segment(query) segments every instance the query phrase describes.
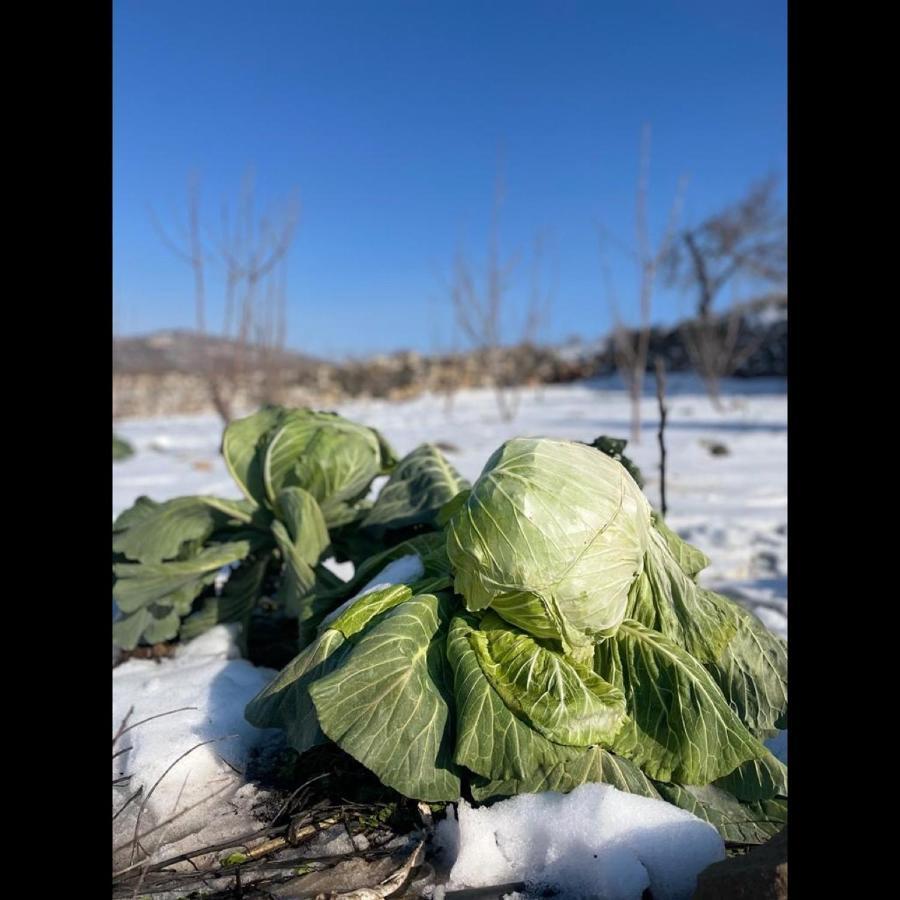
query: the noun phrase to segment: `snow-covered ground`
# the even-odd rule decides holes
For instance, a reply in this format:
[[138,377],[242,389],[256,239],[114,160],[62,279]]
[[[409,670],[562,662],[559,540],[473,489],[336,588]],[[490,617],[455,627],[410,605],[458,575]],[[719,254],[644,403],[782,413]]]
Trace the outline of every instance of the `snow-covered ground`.
[[[231,633],[222,626],[180,649],[174,658],[158,662],[132,660],[113,670],[113,731],[132,705],[131,723],[185,706],[196,707],[139,725],[116,744],[132,748],[114,760],[114,774],[132,774],[131,781],[114,788],[114,811],[141,787],[143,792],[116,821],[117,868],[128,865],[136,817],[158,777],[165,775],[144,808],[139,827],[148,849],[165,855],[193,827],[193,847],[254,827],[251,814],[255,790],[240,777],[250,749],[268,737],[243,721],[243,706],[273,675],[239,658]],[[715,409],[695,379],[669,376],[667,437],[667,523],[708,555],[712,562],[700,582],[748,605],[773,631],[787,636],[786,392],[783,379],[725,383],[722,409]],[[343,415],[378,428],[402,455],[425,441],[438,443],[461,474],[474,481],[490,454],[507,438],[520,435],[557,437],[589,441],[600,435],[629,436],[630,408],[626,394],[611,381],[523,390],[518,415],[512,422],[500,422],[493,393],[485,389],[458,393],[449,409],[444,398],[424,396],[408,402],[360,401],[338,408]],[[590,841],[572,830],[571,847],[546,829],[547,851],[560,865],[528,876],[573,885],[591,869],[594,851],[609,861],[611,877],[621,877],[609,896],[641,896],[636,884],[651,885],[655,896],[682,896],[680,889],[666,889],[718,857],[718,835],[692,817],[658,801],[586,792],[564,802],[597,809],[587,818]],[[188,494],[240,495],[218,454],[222,426],[215,415],[117,422],[114,429],[136,448],[134,457],[113,465],[113,517],[144,493],[157,501]],[[510,831],[501,812],[491,820],[463,807],[455,837],[460,844],[456,878],[460,886],[485,883],[466,876],[466,866],[479,865],[475,850],[485,828],[506,828],[504,840],[521,849],[541,836]],[[659,506],[657,403],[649,393],[644,400],[641,442],[629,444],[626,453],[641,467],[650,503]],[[689,866],[671,867],[658,848],[677,844]],[[769,744],[786,761],[786,732]],[[164,828],[155,828],[177,810],[188,810]],[[641,826],[640,803],[659,803],[660,809],[645,808]],[[662,844],[649,837],[657,824]],[[726,453],[712,454],[712,445],[724,446]],[[199,816],[206,828],[198,834],[195,818]],[[568,815],[561,799],[558,812]]]
[[113,780],[131,777],[113,786],[114,833],[115,859],[119,869],[133,862],[132,843],[137,836],[141,846],[153,854],[189,835],[194,835],[206,829],[211,820],[219,820],[212,833],[218,839],[247,831],[247,823],[222,814],[222,809],[247,807],[253,791],[238,797],[244,784],[243,773],[250,750],[275,732],[260,731],[244,720],[243,708],[277,673],[242,660],[235,639],[237,626],[220,625],[180,647],[173,658],[160,661],[132,659],[113,669],[113,734],[122,733],[114,745]]
[[[735,597],[754,611],[776,633],[787,635],[787,402],[784,379],[735,380],[723,383],[723,409],[716,410],[694,377],[670,375],[668,388],[667,457],[667,523],[710,556],[712,566],[701,575],[702,584]],[[448,458],[464,476],[474,481],[490,454],[507,438],[520,435],[557,437],[589,441],[601,435],[629,437],[630,407],[626,393],[611,380],[523,390],[518,414],[512,422],[500,422],[494,396],[488,389],[458,392],[449,411],[444,397],[423,396],[407,402],[359,401],[342,406],[336,411],[381,430],[401,455],[428,441],[442,444]],[[240,496],[218,452],[222,425],[215,415],[119,422],[115,430],[133,444],[137,455],[114,466],[113,517],[129,506],[143,493],[159,501],[180,495],[205,493],[228,497]],[[629,443],[626,453],[641,467],[650,503],[659,506],[657,411],[651,378],[643,402],[643,425],[640,444]],[[722,444],[728,453],[714,456],[709,447]]]

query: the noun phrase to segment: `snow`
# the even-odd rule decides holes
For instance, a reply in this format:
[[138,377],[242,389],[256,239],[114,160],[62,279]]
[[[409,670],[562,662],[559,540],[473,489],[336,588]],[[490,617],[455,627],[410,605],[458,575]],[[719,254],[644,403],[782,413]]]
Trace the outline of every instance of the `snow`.
[[419,579],[424,575],[424,566],[420,557],[416,554],[410,554],[391,561],[376,577],[369,581],[363,589],[335,609],[322,619],[322,626],[326,625],[334,620],[361,597],[373,592],[392,585],[410,583]]
[[274,672],[241,659],[235,641],[239,625],[219,625],[178,649],[174,657],[157,661],[132,659],[113,669],[113,734],[117,732],[130,707],[134,708],[126,725],[133,725],[148,717],[171,713],[138,725],[120,736],[113,752],[131,748],[113,759],[113,779],[131,775],[129,782],[114,791],[114,809],[118,809],[130,795],[143,788],[142,796],[131,804],[131,814],[116,820],[115,845],[132,840],[136,813],[142,802],[146,802],[139,829],[141,834],[177,814],[175,821],[151,833],[144,843],[150,848],[174,841],[208,824],[211,809],[218,808],[244,784],[235,770],[242,770],[251,749],[273,733],[256,729],[243,719],[244,705],[273,678]]
[[462,799],[458,806],[458,821],[448,806],[448,816],[437,825],[436,839],[453,862],[446,891],[524,882],[531,892],[554,891],[568,898],[590,897],[605,900],[639,900],[648,886],[655,900],[678,900],[692,896],[700,870],[725,857],[723,840],[713,826],[665,802],[626,793],[606,784],[584,784],[565,796],[554,792],[520,795],[488,807],[472,808]]

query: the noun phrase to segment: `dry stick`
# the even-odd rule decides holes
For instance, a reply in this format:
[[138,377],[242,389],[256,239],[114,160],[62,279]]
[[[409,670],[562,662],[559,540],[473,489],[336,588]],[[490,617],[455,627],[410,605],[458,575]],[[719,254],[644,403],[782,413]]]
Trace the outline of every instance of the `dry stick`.
[[[301,821],[277,827],[269,827],[236,836],[226,841],[217,844],[204,846],[151,864],[146,868],[149,873],[160,873],[170,865],[198,856],[214,853],[221,850],[237,847],[243,848],[251,860],[281,849],[290,844],[302,843],[320,831],[335,824],[338,820],[334,818],[328,818],[305,824]],[[142,838],[167,825],[176,818],[215,796],[220,790],[176,814],[166,821],[142,834]],[[117,880],[127,881],[136,876],[135,870],[141,868],[146,863],[135,863],[113,875],[114,884]],[[276,838],[267,840],[251,849],[247,842],[257,838]],[[332,810],[341,811],[340,807],[326,807],[319,812],[326,813]],[[274,837],[288,832],[289,840]],[[122,845],[115,850],[123,849],[126,845]],[[356,805],[352,803],[351,808],[356,809]]]
[[[220,843],[199,848],[159,861],[146,867],[148,873],[164,874],[167,867],[195,856],[200,856],[235,847],[243,848],[251,860],[283,848],[287,844],[302,842],[313,836],[319,831],[336,823],[337,818],[327,818],[316,822],[295,821],[290,824],[276,827],[271,826],[233,837]],[[146,863],[135,863],[113,875],[113,882],[129,880],[137,875],[134,870],[144,867]],[[142,838],[163,827],[181,815],[215,796],[220,790],[176,814],[164,822],[142,834]],[[288,841],[267,840],[250,850],[248,842],[257,838],[271,838],[289,831],[292,838]],[[304,815],[308,816],[318,807],[320,813],[343,812],[345,807],[324,805],[319,803]],[[346,808],[353,810],[368,808],[354,803],[349,803]],[[172,873],[172,875],[189,876],[193,873]],[[203,873],[211,878],[210,872],[220,870],[208,870]],[[115,850],[128,846],[123,844]],[[245,869],[248,863],[242,863]],[[226,875],[231,873],[226,869]]]
[[[238,870],[245,874],[257,871],[275,871],[292,868],[299,864],[317,863],[333,866],[344,860],[355,857],[376,858],[389,855],[392,851],[380,845],[363,850],[357,848],[354,841],[354,849],[345,853],[322,857],[294,857],[278,860],[265,860],[252,856],[235,867],[221,864],[214,868],[200,871],[194,866],[195,872],[160,871],[160,863],[144,868],[141,874],[141,883],[150,887],[152,893],[163,891],[162,885],[189,884],[198,880],[225,878],[231,877]],[[328,824],[323,822],[309,834],[303,836],[303,842]],[[283,847],[273,847],[267,851],[272,852]],[[123,883],[119,888],[128,890]],[[336,825],[337,818],[329,822]],[[193,851],[193,855],[198,855],[199,851]],[[138,868],[140,864],[136,864],[133,869]],[[114,879],[114,891],[117,886]]]
[[[243,834],[229,840],[195,849],[178,855],[161,860],[150,867],[150,872],[159,872],[174,864],[185,861],[190,862],[194,856],[201,856],[236,847],[246,847],[246,842],[256,838],[271,836],[287,830],[289,826],[285,825],[275,828],[261,829]],[[134,866],[114,875],[114,880],[128,880],[128,871],[138,867]]]
[[[367,859],[376,859],[390,856],[394,850],[381,846],[363,850],[358,848],[343,853],[326,856],[294,856],[277,859],[253,859],[230,866],[223,866],[203,871],[203,877],[207,879],[231,878],[238,868],[245,874],[258,871],[277,871],[307,864],[323,864],[330,868],[345,860],[359,857]],[[179,882],[184,883],[198,880],[198,873],[191,871],[162,871],[150,870],[148,874],[148,879],[146,883],[154,885],[158,891],[159,885]]]
[[667,511],[666,496],[666,450],[664,438],[664,432],[666,423],[667,409],[664,401],[666,384],[664,359],[658,355],[655,361],[656,389],[660,418],[658,434],[658,439],[660,450],[660,481],[661,513],[664,519]]

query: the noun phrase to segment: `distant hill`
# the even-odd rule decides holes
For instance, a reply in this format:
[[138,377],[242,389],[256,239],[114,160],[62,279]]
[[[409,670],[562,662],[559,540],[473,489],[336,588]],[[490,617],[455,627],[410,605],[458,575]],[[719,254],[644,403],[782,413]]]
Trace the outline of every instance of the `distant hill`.
[[[169,373],[196,374],[204,371],[212,360],[233,358],[237,341],[197,333],[187,329],[175,329],[155,332],[148,335],[113,338],[113,370],[115,374],[158,374]],[[291,351],[282,351],[277,358],[283,366],[301,372],[305,369],[315,369],[328,364],[312,356]],[[253,369],[258,363],[262,351],[249,345],[246,350],[247,356],[247,368]]]
[[[596,340],[511,347],[437,355],[400,351],[337,363],[290,351],[281,352],[278,366],[264,365],[259,350],[250,347],[236,372],[233,363],[236,343],[183,329],[114,340],[114,408],[118,416],[144,416],[196,412],[210,409],[210,384],[203,371],[218,373],[213,383],[225,387],[236,408],[249,409],[269,401],[328,408],[353,397],[405,399],[427,390],[449,396],[456,390],[491,385],[554,384],[610,375],[617,371],[615,342],[611,334]],[[745,304],[729,312],[717,314],[698,332],[695,320],[650,328],[646,368],[651,371],[660,357],[670,373],[696,370],[698,359],[718,360],[715,377],[784,377],[787,373],[787,302],[784,296],[768,296]],[[219,357],[224,364],[219,368],[210,364]]]

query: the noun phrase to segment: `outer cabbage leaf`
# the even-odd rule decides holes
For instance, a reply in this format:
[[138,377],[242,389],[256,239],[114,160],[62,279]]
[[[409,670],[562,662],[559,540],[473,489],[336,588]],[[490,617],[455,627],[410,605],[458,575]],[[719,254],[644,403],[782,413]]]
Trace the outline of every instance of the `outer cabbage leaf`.
[[479,620],[470,613],[460,612],[451,621],[447,641],[447,654],[453,673],[453,682],[456,705],[456,744],[454,754],[454,762],[488,779],[525,779],[538,769],[551,769],[561,761],[571,761],[581,753],[578,748],[561,746],[548,740],[513,713],[493,687],[481,667],[470,637],[479,628]]
[[762,757],[767,751],[739,719],[706,669],[680,647],[664,636],[632,620],[624,620],[615,636],[597,646],[594,669],[605,679],[622,688],[626,698],[629,719],[613,743],[612,749],[636,763],[653,779],[698,785],[704,785],[729,773],[748,760]]
[[232,572],[219,595],[206,598],[201,608],[186,618],[181,625],[180,636],[183,640],[190,640],[218,624],[238,622],[243,625],[241,635],[242,649],[246,650],[246,635],[251,615],[262,593],[264,578],[271,557],[266,555],[260,558],[243,563],[236,571]]
[[787,649],[785,643],[751,613],[726,598],[707,592],[714,602],[731,607],[738,622],[736,634],[716,661],[705,664],[728,701],[751,731],[761,737],[770,736],[773,731],[786,727],[788,699]]
[[245,710],[245,719],[258,728],[284,728],[289,745],[300,754],[328,740],[320,728],[315,708],[309,695],[309,686],[332,671],[344,661],[351,647],[340,632],[329,628],[308,646],[278,674],[274,680],[249,703]]
[[628,617],[665,635],[702,663],[715,662],[737,632],[738,616],[733,606],[719,603],[715,596],[701,588],[684,572],[671,552],[663,534],[654,528],[651,533],[643,571],[630,590],[628,602]]
[[162,607],[158,608],[150,606],[151,617],[144,630],[142,637],[146,643],[151,644],[172,640],[178,635],[181,621],[181,617],[176,610],[170,609],[167,613]]
[[324,518],[318,504],[311,494],[297,486],[284,489],[278,496],[278,503],[283,519],[272,523],[271,530],[285,562],[285,566],[277,598],[284,606],[287,613],[298,618],[302,646],[311,635],[322,609],[311,602],[310,595],[316,583],[315,567],[329,543],[329,537]]
[[152,564],[177,558],[186,544],[203,542],[216,531],[231,525],[252,523],[252,515],[241,504],[212,497],[197,496],[178,498],[158,504],[143,499],[138,501],[132,509],[122,514],[114,525],[112,549],[132,560]]
[[[187,560],[151,564],[129,563],[114,564],[113,569],[116,580],[113,586],[113,597],[122,612],[132,612],[150,603],[163,601],[169,595],[178,595],[181,601],[188,600],[187,607],[204,585],[208,584],[221,568],[246,557],[251,551],[250,541],[238,541],[211,546]],[[196,593],[189,593],[196,588]]]
[[356,567],[353,578],[336,586],[331,590],[323,593],[323,597],[331,601],[334,605],[356,594],[392,561],[411,554],[417,554],[423,562],[424,578],[433,578],[450,575],[450,566],[446,551],[446,540],[444,534],[429,532],[400,542],[365,559]]
[[604,453],[624,466],[640,489],[644,489],[644,479],[640,470],[624,452],[628,442],[624,439],[601,435],[588,445]]
[[351,638],[363,630],[373,618],[389,610],[411,598],[412,591],[407,585],[392,585],[367,593],[358,599],[332,621],[328,622],[328,628],[338,631],[346,638]]
[[121,618],[113,623],[113,641],[115,645],[130,650],[137,646],[145,630],[151,623],[153,617],[148,608],[140,607],[134,612]]
[[574,759],[560,762],[548,767],[538,767],[523,779],[491,780],[475,777],[472,786],[472,795],[475,800],[482,802],[522,793],[536,793],[546,791],[566,793],[587,782],[603,782],[626,792],[656,799],[661,799],[652,782],[631,762],[600,747],[591,747],[580,751]]
[[434,525],[443,506],[461,491],[468,488],[469,484],[454,468],[435,445],[426,443],[421,445],[401,460],[362,523],[363,527],[373,529],[377,532],[406,528],[413,525]]
[[664,635],[706,666],[726,698],[752,733],[762,736],[784,723],[787,711],[787,652],[784,643],[749,612],[727,598],[700,587],[683,571],[679,559],[670,552],[673,544],[683,560],[684,553],[658,529],[654,529],[643,572],[635,582],[629,595],[628,617]]
[[453,737],[450,712],[449,675],[444,648],[451,603],[449,599],[428,594],[416,596],[388,611],[361,634],[345,661],[333,672],[311,685],[310,692],[323,732],[374,773],[382,782],[408,797],[434,802],[456,799],[460,793],[460,779],[452,760]]
[[767,750],[761,759],[749,761],[736,768],[733,772],[715,781],[713,785],[726,791],[741,801],[752,802],[788,796],[788,767]]
[[171,640],[178,635],[183,609],[179,606],[174,606],[166,602],[148,604],[125,616],[113,623],[113,643],[126,650],[132,650],[141,641],[150,644]]
[[445,503],[439,511],[435,519],[435,523],[438,528],[444,528],[460,508],[467,502],[471,492],[471,487],[466,487]]
[[133,447],[129,442],[113,433],[112,440],[112,456],[113,462],[125,460],[133,456],[135,451]]
[[659,513],[655,511],[652,514],[653,525],[663,539],[669,551],[685,574],[695,580],[701,571],[709,566],[710,560],[702,551],[685,541],[676,533],[667,526]]
[[136,500],[132,506],[125,510],[115,519],[112,529],[114,533],[126,530],[146,518],[153,514],[160,504],[145,495],[141,495]]
[[263,465],[264,451],[270,438],[285,416],[288,411],[281,407],[266,407],[247,417],[230,422],[226,428],[223,436],[222,451],[228,470],[247,498],[262,506],[268,502],[263,477]]
[[280,727],[286,730],[289,744],[300,753],[328,740],[319,727],[316,711],[309,694],[309,687],[343,663],[352,647],[356,636],[375,619],[412,596],[409,588],[401,585],[382,589],[363,596],[325,629],[280,672],[273,681],[250,702],[245,711],[246,719],[259,728]]
[[455,588],[465,599],[468,610],[491,608],[508,621],[536,637],[562,641],[564,648],[590,645],[595,638],[614,633],[625,614],[629,589],[642,568],[651,528],[650,506],[621,464],[583,444],[556,440],[519,438],[506,442],[491,456],[464,505],[454,514],[447,527],[447,551],[455,573]]
[[490,684],[511,711],[546,738],[559,744],[582,747],[600,743],[609,744],[625,722],[625,698],[623,692],[598,676],[589,668],[541,646],[529,635],[512,628],[496,614],[487,613],[478,628],[471,631],[468,636],[480,665]]
[[749,803],[740,802],[728,792],[712,785],[699,787],[674,784],[656,783],[656,787],[663,799],[690,812],[713,825],[725,840],[743,843],[764,843],[783,829],[787,821],[787,798],[779,798]]

